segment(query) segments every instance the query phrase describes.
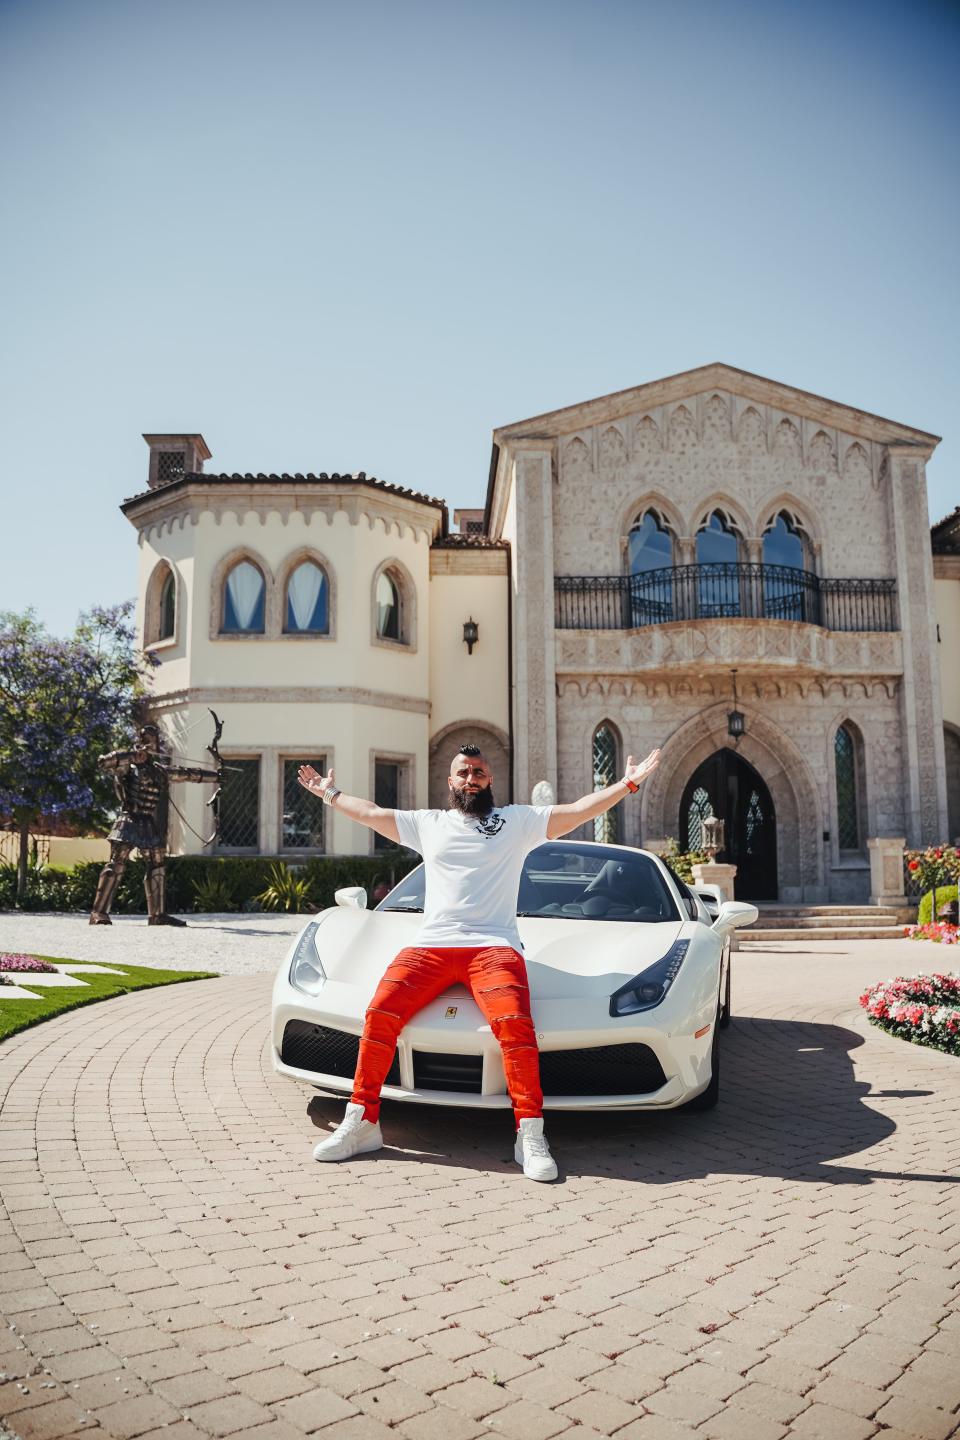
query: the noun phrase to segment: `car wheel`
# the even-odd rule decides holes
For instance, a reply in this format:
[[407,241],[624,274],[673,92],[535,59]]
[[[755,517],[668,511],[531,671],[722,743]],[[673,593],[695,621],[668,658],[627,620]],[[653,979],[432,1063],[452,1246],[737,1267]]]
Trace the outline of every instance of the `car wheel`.
[[730,1025],[732,1017],[731,995],[732,955],[728,950],[726,975],[723,998],[720,1011],[718,1023],[721,1029],[725,1029]]
[[722,1023],[720,1006],[718,1008],[711,1050],[711,1079],[706,1089],[685,1104],[684,1108],[692,1112],[700,1112],[713,1109],[718,1103],[720,1087],[720,1063],[719,1030]]

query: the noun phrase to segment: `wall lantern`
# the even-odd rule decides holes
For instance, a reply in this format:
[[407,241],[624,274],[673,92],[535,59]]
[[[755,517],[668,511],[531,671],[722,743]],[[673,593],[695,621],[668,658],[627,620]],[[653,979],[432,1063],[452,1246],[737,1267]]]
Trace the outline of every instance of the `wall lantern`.
[[728,734],[734,741],[734,746],[738,744],[745,732],[745,715],[737,707],[736,669],[732,669],[731,673],[733,686],[733,703],[734,707],[727,715]]
[[468,649],[468,654],[472,655],[473,646],[478,643],[479,635],[479,627],[477,622],[472,617],[463,623],[463,640]]
[[724,849],[725,829],[725,824],[724,820],[715,816],[709,816],[702,822],[701,831],[703,848],[710,862],[714,862],[717,853]]

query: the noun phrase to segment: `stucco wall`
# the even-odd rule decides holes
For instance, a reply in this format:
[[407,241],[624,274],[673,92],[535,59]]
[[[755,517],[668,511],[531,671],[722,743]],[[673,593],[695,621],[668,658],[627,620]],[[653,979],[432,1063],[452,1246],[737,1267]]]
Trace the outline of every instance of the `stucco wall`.
[[955,578],[937,578],[935,566],[934,593],[936,620],[939,632],[938,652],[944,721],[960,729],[960,572]]

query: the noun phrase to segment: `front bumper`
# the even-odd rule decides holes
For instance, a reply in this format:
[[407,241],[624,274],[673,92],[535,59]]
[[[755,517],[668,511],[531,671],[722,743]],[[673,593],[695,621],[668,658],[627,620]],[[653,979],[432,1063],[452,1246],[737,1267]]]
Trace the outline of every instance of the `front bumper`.
[[[543,999],[534,1008],[545,1109],[618,1111],[668,1109],[681,1105],[704,1089],[709,1081],[716,999],[692,1012],[675,1004],[636,1016],[613,1019],[608,1014],[608,999]],[[497,1109],[510,1108],[499,1044],[469,994],[458,987],[424,1008],[401,1033],[394,1065],[382,1092],[384,1098],[417,1103]],[[286,983],[275,999],[273,1025],[273,1063],[277,1071],[332,1093],[350,1095],[362,1022],[357,1019],[359,1000],[354,987],[330,981],[314,1005]]]

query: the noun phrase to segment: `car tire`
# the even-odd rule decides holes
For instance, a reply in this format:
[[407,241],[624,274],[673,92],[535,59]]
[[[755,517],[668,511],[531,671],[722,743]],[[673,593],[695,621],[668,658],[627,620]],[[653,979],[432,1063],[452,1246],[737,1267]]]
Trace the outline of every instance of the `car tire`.
[[721,1027],[721,1010],[718,1006],[711,1050],[711,1078],[705,1090],[686,1103],[684,1108],[691,1112],[701,1112],[713,1109],[718,1104],[720,1089],[720,1060],[719,1031]]
[[729,1027],[732,1019],[731,993],[732,956],[728,949],[726,976],[723,997],[718,1022],[720,1028],[725,1029]]

